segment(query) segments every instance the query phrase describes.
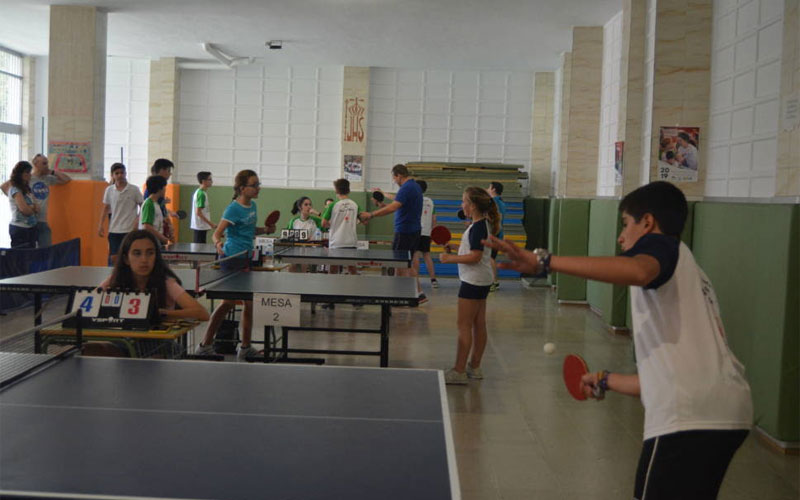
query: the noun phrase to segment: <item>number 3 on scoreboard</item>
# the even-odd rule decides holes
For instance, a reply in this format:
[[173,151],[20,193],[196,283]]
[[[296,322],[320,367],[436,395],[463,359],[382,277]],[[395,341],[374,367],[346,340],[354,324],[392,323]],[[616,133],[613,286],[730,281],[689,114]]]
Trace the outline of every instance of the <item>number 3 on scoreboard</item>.
[[97,317],[100,310],[103,292],[98,292],[94,290],[86,291],[75,291],[75,295],[73,301],[72,312],[81,309],[83,317]]
[[123,298],[121,311],[120,312],[120,318],[127,319],[142,319],[147,318],[149,310],[149,303],[151,296],[150,294],[137,293],[126,293]]

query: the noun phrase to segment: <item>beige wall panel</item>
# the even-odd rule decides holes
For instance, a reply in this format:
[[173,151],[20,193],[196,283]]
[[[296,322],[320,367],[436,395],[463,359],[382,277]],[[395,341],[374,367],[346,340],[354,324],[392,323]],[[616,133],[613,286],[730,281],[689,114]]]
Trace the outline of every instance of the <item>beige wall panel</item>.
[[539,197],[548,197],[551,191],[551,169],[553,134],[555,79],[555,74],[551,72],[536,72],[534,78],[533,101],[533,122],[532,126],[533,134],[531,158],[531,179],[532,187],[529,191],[532,196]]

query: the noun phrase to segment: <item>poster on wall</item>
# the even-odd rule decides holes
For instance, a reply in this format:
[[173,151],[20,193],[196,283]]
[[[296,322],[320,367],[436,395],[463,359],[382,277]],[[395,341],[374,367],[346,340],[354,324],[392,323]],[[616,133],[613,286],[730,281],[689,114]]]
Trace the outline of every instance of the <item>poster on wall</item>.
[[624,148],[624,141],[615,142],[615,159],[614,163],[615,177],[615,186],[621,186],[622,184],[623,154]]
[[363,156],[359,155],[344,155],[344,178],[352,182],[363,182]]
[[353,97],[345,99],[344,108],[344,130],[343,137],[345,142],[363,143],[365,138],[364,121],[366,108],[364,104],[364,98]]
[[87,142],[73,142],[51,141],[48,144],[48,154],[49,160],[55,171],[70,173],[88,173],[91,157],[91,143]]
[[658,179],[673,182],[697,182],[698,178],[699,160],[698,146],[699,142],[699,127],[660,127],[658,167],[657,175]]

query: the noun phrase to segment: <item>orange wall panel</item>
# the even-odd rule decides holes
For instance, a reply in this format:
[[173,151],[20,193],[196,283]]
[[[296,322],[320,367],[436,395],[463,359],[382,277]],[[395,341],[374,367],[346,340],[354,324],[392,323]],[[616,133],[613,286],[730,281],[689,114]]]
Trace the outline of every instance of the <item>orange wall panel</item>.
[[103,195],[108,184],[104,181],[80,180],[74,180],[64,185],[52,186],[48,210],[48,222],[51,228],[53,243],[59,243],[76,237],[81,239],[81,265],[102,266],[107,265],[108,249],[108,240],[98,236],[97,231],[102,204]]

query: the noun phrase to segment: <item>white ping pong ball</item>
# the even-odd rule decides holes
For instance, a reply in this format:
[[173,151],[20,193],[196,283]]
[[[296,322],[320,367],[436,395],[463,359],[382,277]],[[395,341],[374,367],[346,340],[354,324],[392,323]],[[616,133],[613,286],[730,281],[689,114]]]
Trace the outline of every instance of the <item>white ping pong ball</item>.
[[543,349],[544,352],[549,355],[554,353],[556,349],[556,345],[551,342],[549,342],[544,344]]

